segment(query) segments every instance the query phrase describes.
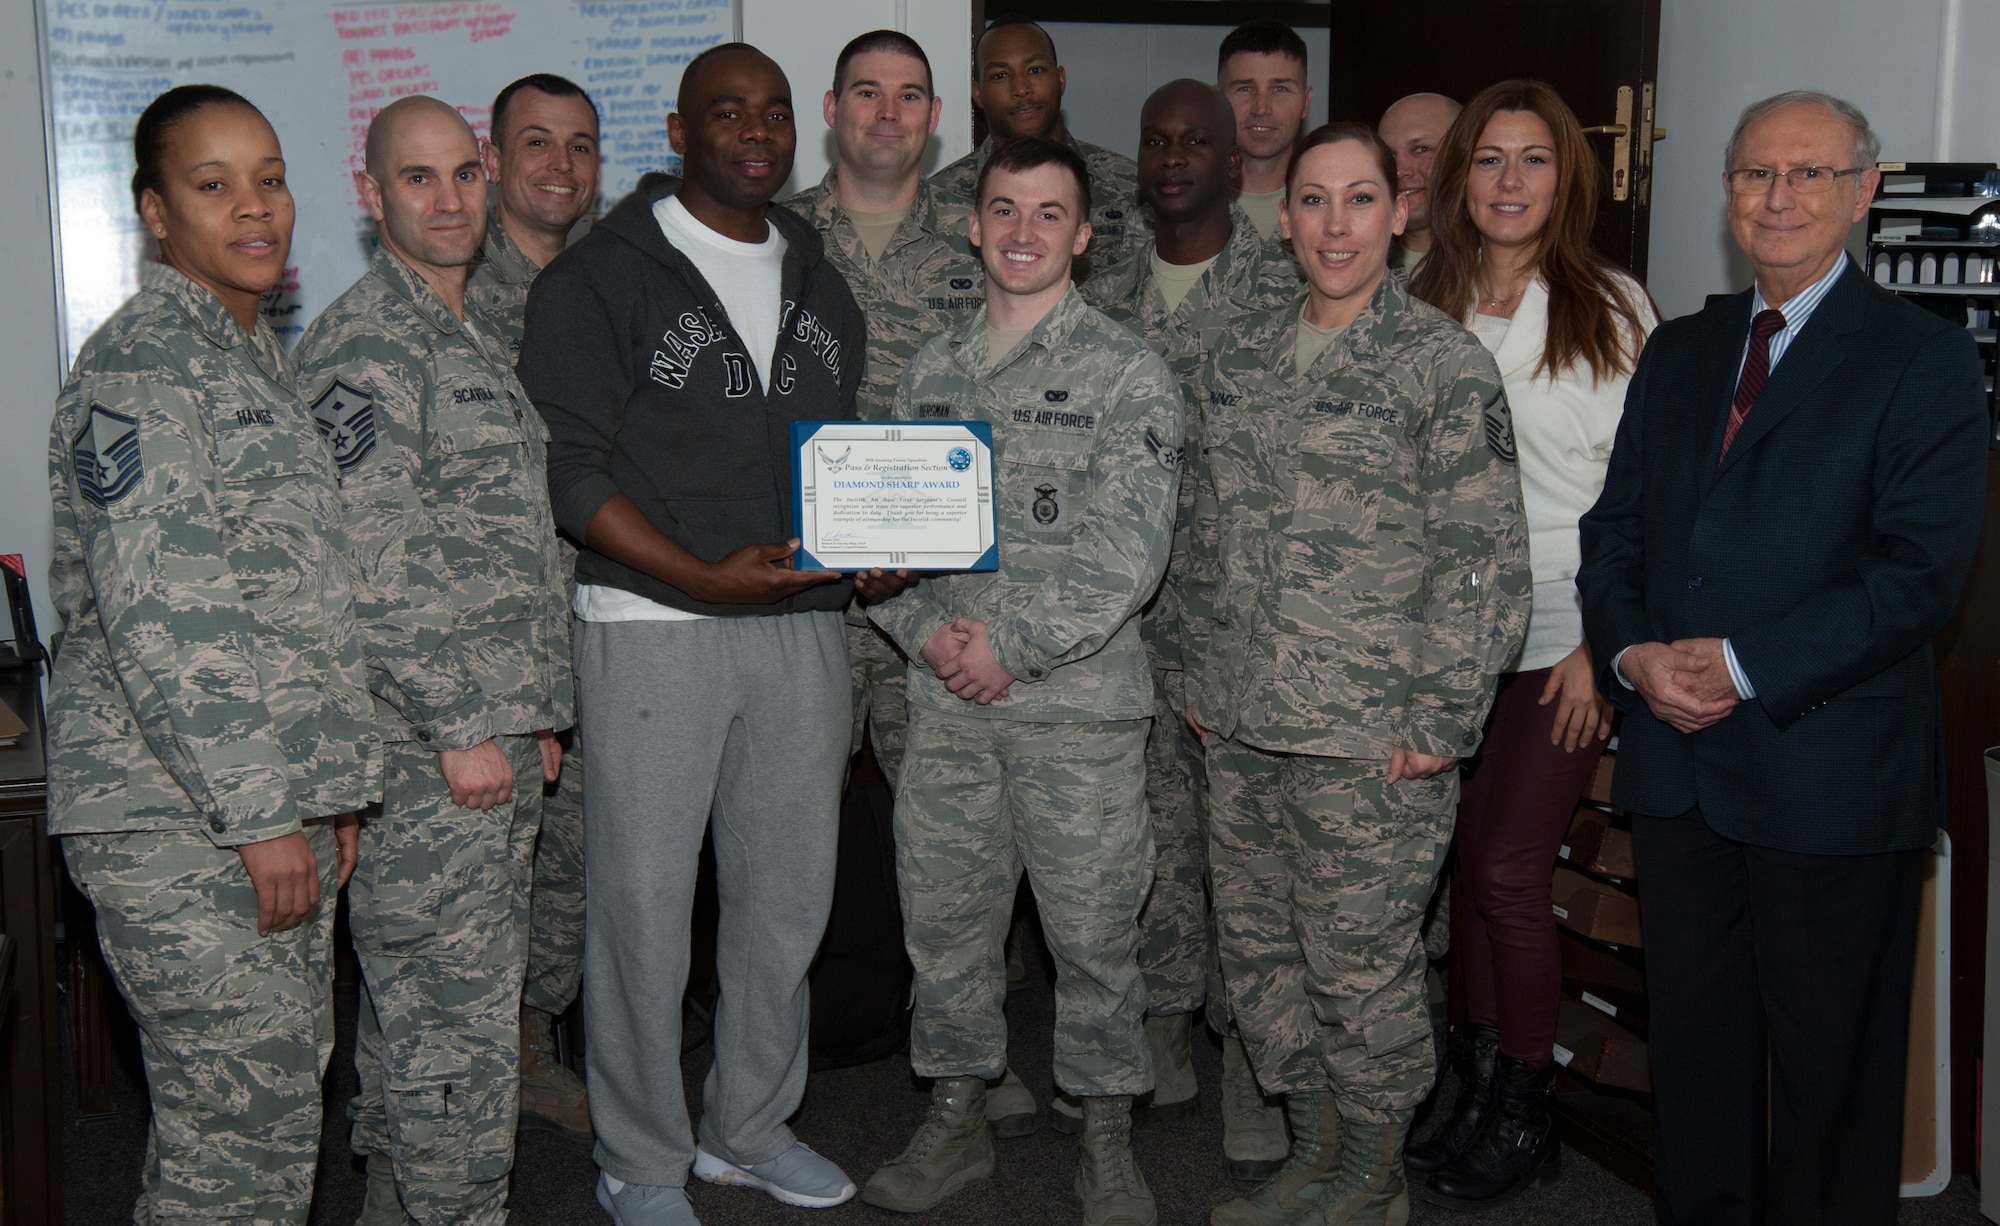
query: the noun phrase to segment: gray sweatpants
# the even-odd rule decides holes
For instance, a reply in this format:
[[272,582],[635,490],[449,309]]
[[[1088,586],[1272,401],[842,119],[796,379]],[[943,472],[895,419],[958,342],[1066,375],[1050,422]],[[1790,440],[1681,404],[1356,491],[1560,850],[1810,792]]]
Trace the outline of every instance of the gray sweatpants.
[[598,1166],[627,1184],[683,1186],[694,1154],[680,1071],[681,1003],[689,968],[689,926],[703,832],[712,819],[720,904],[717,963],[722,992],[714,1021],[714,1061],[703,1089],[702,1147],[736,1164],[769,1161],[795,1141],[784,1121],[800,1106],[807,1074],[808,970],[828,916],[834,876],[839,796],[849,735],[849,666],[841,614],[830,612],[674,622],[578,623],[574,651],[581,731],[590,748],[592,775],[585,799],[586,917],[584,993],[590,1097]]

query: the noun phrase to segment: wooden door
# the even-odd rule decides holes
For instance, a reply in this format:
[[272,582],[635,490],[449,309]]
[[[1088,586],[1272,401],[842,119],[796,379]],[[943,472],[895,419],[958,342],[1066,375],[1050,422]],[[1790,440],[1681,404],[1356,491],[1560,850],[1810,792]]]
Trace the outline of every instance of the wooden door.
[[1591,138],[1605,166],[1596,233],[1598,248],[1644,280],[1647,259],[1661,0],[1332,0],[1328,117],[1376,122],[1388,105],[1407,94],[1430,91],[1463,101],[1494,82],[1515,77],[1538,78],[1556,88],[1586,128],[1625,126],[1623,138],[1605,130]]

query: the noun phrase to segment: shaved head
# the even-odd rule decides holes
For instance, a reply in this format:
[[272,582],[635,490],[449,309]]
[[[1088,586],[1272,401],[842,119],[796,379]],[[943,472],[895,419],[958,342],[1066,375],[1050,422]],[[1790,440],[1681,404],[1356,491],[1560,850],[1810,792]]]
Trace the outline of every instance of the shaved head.
[[1194,79],[1182,78],[1165,83],[1150,94],[1143,105],[1140,120],[1143,129],[1168,114],[1197,115],[1211,128],[1225,155],[1236,145],[1235,119],[1232,107],[1221,91],[1211,84]]
[[390,152],[402,134],[408,131],[421,120],[439,121],[448,120],[463,129],[467,138],[472,139],[472,130],[457,110],[434,96],[418,95],[399,99],[380,110],[371,122],[366,135],[364,169],[379,180],[391,171]]
[[1239,165],[1234,110],[1219,90],[1206,82],[1181,78],[1160,86],[1146,100],[1141,111],[1137,174],[1141,199],[1150,205],[1161,224],[1156,234],[1162,257],[1173,263],[1193,263],[1213,255],[1229,239],[1229,183]]
[[1440,108],[1443,119],[1447,125],[1462,109],[1462,105],[1450,97],[1435,92],[1418,92],[1404,97],[1391,104],[1384,112],[1384,122],[1401,109],[1412,107],[1425,108]]
[[1430,180],[1439,146],[1463,106],[1455,100],[1438,93],[1416,93],[1398,100],[1384,112],[1377,132],[1396,157],[1397,190],[1407,206],[1408,222],[1402,241],[1413,251],[1428,251],[1430,240]]
[[433,96],[412,96],[397,100],[377,113],[368,130],[365,149],[366,169],[357,173],[357,185],[377,229],[381,247],[411,267],[440,294],[455,313],[461,308],[464,282],[485,234],[488,193],[478,147],[472,130],[455,109]]
[[682,77],[674,109],[667,117],[669,144],[682,160],[682,179],[676,195],[685,208],[708,227],[740,242],[762,242],[768,233],[766,210],[792,170],[797,138],[790,86],[783,69],[767,55],[746,43],[719,44],[690,61]]
[[718,88],[734,91],[733,84],[717,84],[717,75],[722,69],[744,63],[767,66],[784,79],[782,68],[772,59],[752,44],[736,42],[720,44],[705,51],[689,62],[683,72],[676,101],[676,109],[684,115],[701,111],[716,97]]

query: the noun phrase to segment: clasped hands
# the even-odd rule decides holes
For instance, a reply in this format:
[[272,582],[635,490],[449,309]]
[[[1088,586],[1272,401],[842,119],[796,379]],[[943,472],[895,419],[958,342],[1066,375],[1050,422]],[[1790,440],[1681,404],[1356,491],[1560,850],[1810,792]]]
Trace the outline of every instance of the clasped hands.
[[986,624],[974,619],[962,617],[941,627],[930,636],[920,652],[925,661],[950,692],[963,699],[985,705],[1007,696],[1014,677],[999,664],[992,651]]
[[1654,642],[1635,644],[1626,650],[1619,662],[1619,670],[1657,718],[1684,734],[1702,730],[1727,717],[1740,700],[1724,655],[1722,638],[1697,638],[1665,643]]

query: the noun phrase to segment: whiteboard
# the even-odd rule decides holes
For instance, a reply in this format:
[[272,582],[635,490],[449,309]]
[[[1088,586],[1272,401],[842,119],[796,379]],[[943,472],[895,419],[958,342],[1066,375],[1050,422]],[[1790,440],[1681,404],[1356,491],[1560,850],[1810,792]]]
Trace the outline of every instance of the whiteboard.
[[411,0],[390,4],[332,0],[38,0],[65,369],[87,337],[137,289],[141,270],[156,254],[133,206],[131,132],[145,105],[169,87],[202,81],[232,88],[262,109],[279,135],[298,212],[290,263],[278,292],[264,300],[265,319],[290,345],[313,317],[365,271],[375,232],[355,185],[368,123],[378,109],[399,96],[429,92],[456,106],[483,138],[493,97],[510,81],[539,70],[563,75],[589,91],[602,114],[602,203],[623,196],[646,171],[679,169],[666,139],[665,120],[685,62],[706,47],[738,37],[738,0]]

